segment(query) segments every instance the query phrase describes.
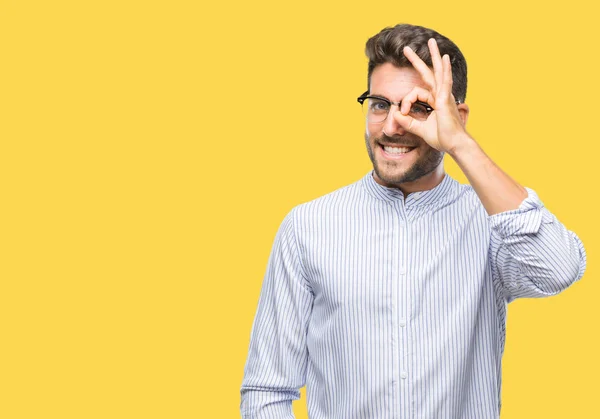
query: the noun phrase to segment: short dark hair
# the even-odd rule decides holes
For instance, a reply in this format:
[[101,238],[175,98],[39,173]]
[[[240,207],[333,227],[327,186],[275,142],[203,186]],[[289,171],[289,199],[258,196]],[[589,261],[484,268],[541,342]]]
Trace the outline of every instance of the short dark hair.
[[390,63],[400,68],[413,66],[403,53],[403,48],[408,45],[429,67],[433,67],[428,45],[428,40],[433,37],[436,41],[441,55],[449,54],[451,62],[453,81],[452,93],[457,101],[464,102],[466,97],[467,81],[467,66],[465,58],[457,46],[449,39],[435,31],[424,27],[406,24],[399,24],[393,27],[387,27],[369,39],[366,44],[365,52],[369,60],[368,69],[368,89],[370,89],[370,79],[373,71],[379,64]]

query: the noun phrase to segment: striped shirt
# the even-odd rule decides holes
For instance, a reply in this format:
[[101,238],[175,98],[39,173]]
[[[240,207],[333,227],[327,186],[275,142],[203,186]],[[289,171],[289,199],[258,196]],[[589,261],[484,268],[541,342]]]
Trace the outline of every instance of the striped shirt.
[[501,364],[504,347],[507,303],[519,297],[543,297],[557,294],[582,277],[586,266],[586,252],[580,239],[556,219],[531,189],[519,208],[489,216],[471,185],[459,184],[447,174],[439,185],[429,190],[404,195],[399,189],[385,187],[374,181],[372,169],[361,180],[316,199],[297,206],[287,214],[277,233],[267,267],[250,336],[249,351],[241,387],[241,414],[244,419],[294,419],[291,403],[300,397],[299,389],[305,385],[309,419],[394,419],[423,418],[482,419],[499,417],[501,406]]

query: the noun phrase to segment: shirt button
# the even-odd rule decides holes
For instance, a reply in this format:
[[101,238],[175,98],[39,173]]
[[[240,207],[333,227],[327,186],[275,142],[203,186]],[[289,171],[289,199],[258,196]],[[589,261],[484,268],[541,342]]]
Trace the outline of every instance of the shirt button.
[[402,379],[406,379],[407,377],[407,373],[406,371],[402,371],[400,375]]
[[406,274],[406,268],[402,266],[403,267],[399,267],[399,274],[403,275]]
[[403,317],[402,319],[400,319],[399,324],[402,328],[403,327],[406,325],[406,321]]

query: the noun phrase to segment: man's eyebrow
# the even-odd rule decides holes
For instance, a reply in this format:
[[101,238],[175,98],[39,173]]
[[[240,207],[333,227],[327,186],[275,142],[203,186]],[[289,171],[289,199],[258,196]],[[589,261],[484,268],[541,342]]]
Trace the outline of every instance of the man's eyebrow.
[[391,100],[385,96],[374,93],[369,93],[368,96],[374,97],[386,100],[390,102],[391,102]]

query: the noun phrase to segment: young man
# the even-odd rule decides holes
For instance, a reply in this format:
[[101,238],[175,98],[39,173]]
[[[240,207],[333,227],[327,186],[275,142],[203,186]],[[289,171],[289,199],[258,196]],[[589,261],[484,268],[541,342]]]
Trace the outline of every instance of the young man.
[[[465,130],[469,109],[465,102],[467,73],[464,57],[453,42],[436,32],[419,26],[399,25],[382,31],[367,41],[368,91],[358,98],[366,113],[366,146],[374,169],[357,182],[294,208],[285,218],[277,234],[265,276],[253,328],[241,392],[241,411],[244,419],[293,419],[291,401],[299,398],[299,389],[305,385],[310,419],[498,418],[501,407],[501,363],[504,347],[507,303],[519,297],[543,297],[557,294],[582,277],[587,262],[583,243],[545,208],[534,191],[519,184],[498,168]],[[460,184],[443,172],[443,153],[448,153],[464,172],[471,185]]]

